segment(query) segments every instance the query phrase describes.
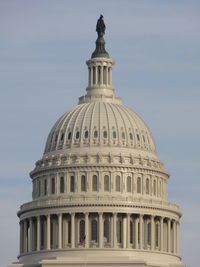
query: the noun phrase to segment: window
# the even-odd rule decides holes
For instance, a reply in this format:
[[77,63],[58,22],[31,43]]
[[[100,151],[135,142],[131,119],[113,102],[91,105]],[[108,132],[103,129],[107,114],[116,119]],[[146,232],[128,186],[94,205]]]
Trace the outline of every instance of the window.
[[79,135],[79,131],[77,131],[76,134],[76,139],[79,139],[80,133]]
[[70,245],[71,241],[71,221],[68,221],[68,242]]
[[113,131],[113,139],[116,139],[116,131]]
[[149,179],[147,177],[146,182],[146,194],[149,194]]
[[106,175],[104,177],[104,191],[109,191],[110,189],[110,184],[109,177],[110,176]]
[[85,222],[86,221],[82,220],[80,222],[80,232],[79,241],[80,243],[85,240]]
[[60,140],[63,141],[64,137],[64,133],[62,133],[61,136]]
[[81,177],[81,190],[82,192],[86,192],[86,177],[87,176],[83,175]]
[[104,221],[104,243],[110,242],[109,241],[109,221],[110,220],[106,219]]
[[60,178],[60,193],[64,193],[64,178],[62,175]]
[[118,219],[117,224],[117,242],[120,243],[122,242],[122,223],[121,219]]
[[158,242],[159,238],[159,226],[157,222],[156,224],[156,226],[155,233],[156,231],[155,236],[155,244],[157,248],[159,245],[159,240]]
[[116,176],[116,192],[120,192],[120,176]]
[[137,180],[137,193],[141,193],[141,177],[138,177]]
[[140,137],[138,133],[137,136],[137,140],[140,141]]
[[74,176],[71,176],[70,179],[70,192],[75,192],[75,180]]
[[97,138],[98,136],[98,131],[96,129],[94,132],[94,138]]
[[107,138],[107,132],[108,131],[104,130],[103,135],[104,138]]
[[97,175],[93,175],[92,182],[92,191],[97,191]]
[[132,188],[131,187],[131,178],[129,175],[127,178],[127,192],[129,192],[130,193]]
[[151,222],[147,223],[147,244],[150,245],[151,245],[151,223],[149,223]]
[[129,134],[130,140],[133,140],[133,134],[130,132]]
[[45,179],[44,182],[44,195],[47,195],[47,179]]
[[156,195],[156,180],[154,180],[153,183],[153,193],[155,197]]
[[68,140],[72,139],[71,138],[71,132],[69,132],[68,135]]
[[126,133],[122,132],[122,137],[123,141],[125,138],[125,134]]
[[85,133],[84,137],[85,135],[85,139],[87,139],[89,134],[88,135],[88,130],[86,130]]
[[97,242],[97,222],[94,218],[91,223],[91,240]]
[[51,181],[51,193],[54,194],[55,194],[55,178],[52,178]]
[[133,223],[134,222],[130,221],[130,242],[132,245],[133,241]]

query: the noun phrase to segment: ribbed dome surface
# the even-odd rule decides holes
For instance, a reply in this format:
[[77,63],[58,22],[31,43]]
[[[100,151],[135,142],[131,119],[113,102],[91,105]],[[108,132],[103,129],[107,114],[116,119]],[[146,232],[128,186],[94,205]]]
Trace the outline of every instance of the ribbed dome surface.
[[148,128],[140,117],[134,112],[128,108],[120,104],[101,102],[92,102],[78,105],[70,111],[65,113],[54,125],[48,137],[45,149],[44,156],[52,152],[60,150],[64,150],[68,148],[79,147],[105,146],[120,147],[125,147],[144,150],[152,152],[155,152],[155,145],[151,134]]

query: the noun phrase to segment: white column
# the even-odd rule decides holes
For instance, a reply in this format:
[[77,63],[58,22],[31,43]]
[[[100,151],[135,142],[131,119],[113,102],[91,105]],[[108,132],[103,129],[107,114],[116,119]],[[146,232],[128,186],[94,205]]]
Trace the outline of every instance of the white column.
[[116,248],[117,244],[117,234],[116,230],[117,218],[117,213],[113,213],[113,247]]
[[40,249],[40,216],[38,216],[37,219],[37,251],[41,250]]
[[163,251],[163,217],[160,217],[160,250]]
[[50,250],[50,214],[48,214],[46,219],[47,221],[47,250]]
[[60,214],[62,213],[58,214],[58,249],[61,249],[62,247],[62,214]]
[[151,250],[154,250],[155,248],[155,226],[154,217],[155,216],[151,215]]
[[71,213],[71,248],[74,248],[75,246],[75,236],[74,232],[75,226],[75,214],[73,213]]
[[99,247],[102,248],[103,246],[103,213],[99,213]]
[[27,253],[27,222],[28,221],[24,220],[24,230],[23,228],[24,232],[24,253]]
[[179,255],[179,222],[177,222],[177,255]]
[[106,66],[106,85],[108,85],[108,66]]
[[95,66],[95,85],[99,84],[98,83],[98,66]]
[[29,220],[29,228],[30,236],[30,240],[29,245],[30,243],[29,251],[31,252],[33,249],[33,222],[31,217]]
[[138,218],[135,218],[135,249],[138,249]]
[[129,248],[130,248],[130,215],[128,212],[127,217],[127,228],[126,226],[127,230],[126,233],[127,231],[126,242],[127,240],[126,247]]
[[89,246],[89,213],[85,213],[85,247],[88,248]]
[[139,218],[140,224],[140,230],[139,228],[140,234],[140,241],[139,248],[142,249],[143,249],[143,216],[141,213]]
[[88,85],[91,86],[91,69],[92,68],[88,67]]
[[167,252],[168,250],[168,253],[171,253],[171,245],[170,247],[171,243],[171,237],[170,239],[171,235],[171,220],[169,217],[168,222],[168,229],[167,233],[168,239],[167,238],[168,242],[167,241],[168,245],[167,249],[168,248]]
[[176,254],[176,222],[177,221],[173,220],[173,253]]
[[110,67],[110,84],[112,87],[112,67]]
[[19,224],[20,224],[20,254],[24,253],[23,252],[23,223],[21,220]]
[[123,237],[123,241],[122,239],[123,243],[124,244],[122,244],[124,249],[125,247],[126,249],[126,241],[127,227],[126,228],[127,220],[125,215],[122,220],[122,225]]

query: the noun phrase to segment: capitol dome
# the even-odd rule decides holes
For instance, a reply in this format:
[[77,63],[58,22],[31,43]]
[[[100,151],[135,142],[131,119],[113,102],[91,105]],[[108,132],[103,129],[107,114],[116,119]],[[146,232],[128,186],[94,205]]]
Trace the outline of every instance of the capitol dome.
[[168,201],[167,196],[167,186],[169,175],[157,154],[152,134],[142,119],[133,111],[122,104],[120,97],[115,96],[112,84],[112,71],[114,63],[105,49],[105,42],[103,36],[106,31],[102,15],[97,22],[96,30],[98,34],[95,51],[87,62],[89,77],[85,95],[80,97],[77,105],[58,119],[48,135],[43,156],[36,162],[35,167],[30,174],[32,181],[32,201],[22,204],[18,213],[20,221],[20,251],[18,256],[19,262],[9,266],[12,267],[47,267],[94,266],[105,267],[114,266],[121,267],[125,266],[146,267],[183,267],[179,253],[179,223],[182,213],[177,205]]

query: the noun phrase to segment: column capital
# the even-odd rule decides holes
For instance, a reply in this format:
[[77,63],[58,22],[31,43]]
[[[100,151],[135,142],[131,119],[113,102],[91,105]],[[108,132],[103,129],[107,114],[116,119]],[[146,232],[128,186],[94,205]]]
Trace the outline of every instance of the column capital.
[[103,216],[103,212],[98,212],[99,215]]

